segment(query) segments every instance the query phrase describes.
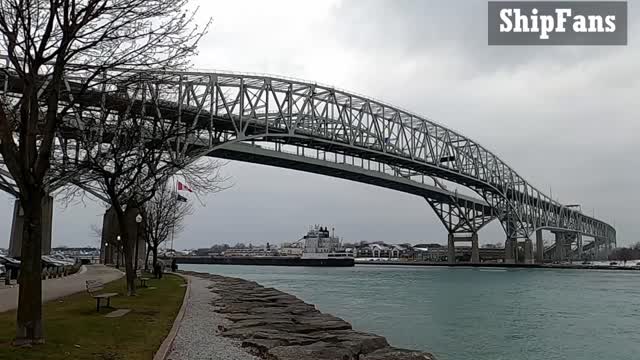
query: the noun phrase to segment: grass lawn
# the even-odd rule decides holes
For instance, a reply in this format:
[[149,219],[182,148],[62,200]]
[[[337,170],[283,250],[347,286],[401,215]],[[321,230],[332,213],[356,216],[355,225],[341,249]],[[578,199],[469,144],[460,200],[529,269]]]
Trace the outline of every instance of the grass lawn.
[[138,295],[134,297],[126,297],[126,286],[124,278],[105,285],[104,292],[116,292],[120,295],[111,299],[111,305],[118,309],[131,309],[130,313],[118,318],[105,318],[104,315],[114,310],[101,308],[100,313],[96,313],[95,300],[85,292],[72,295],[45,303],[43,307],[46,344],[28,348],[16,348],[10,345],[15,335],[15,311],[0,313],[0,359],[40,360],[45,359],[86,359],[109,360],[151,359],[170,330],[181,305],[186,287],[179,286],[185,282],[182,278],[172,275],[165,275],[162,280],[152,279],[148,281],[148,286],[156,289],[138,288]]

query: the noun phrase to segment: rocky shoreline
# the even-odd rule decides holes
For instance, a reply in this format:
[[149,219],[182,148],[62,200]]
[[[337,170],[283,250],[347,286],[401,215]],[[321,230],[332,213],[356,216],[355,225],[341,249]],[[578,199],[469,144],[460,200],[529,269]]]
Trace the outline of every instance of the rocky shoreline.
[[210,280],[209,290],[219,295],[212,299],[213,310],[227,320],[218,326],[219,335],[240,342],[242,348],[257,358],[269,360],[436,360],[431,354],[417,351],[395,348],[389,345],[385,337],[353,330],[350,324],[342,319],[319,311],[312,305],[305,302],[294,296],[272,288],[266,288],[253,281],[195,272],[183,272],[184,274]]

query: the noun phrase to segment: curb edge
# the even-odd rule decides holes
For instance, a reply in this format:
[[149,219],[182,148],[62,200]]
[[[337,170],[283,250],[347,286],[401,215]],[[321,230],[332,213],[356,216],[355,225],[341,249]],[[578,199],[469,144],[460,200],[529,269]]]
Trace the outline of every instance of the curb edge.
[[178,273],[172,273],[184,279],[187,284],[182,304],[178,313],[174,321],[171,329],[166,337],[158,349],[153,356],[153,360],[165,360],[169,354],[172,349],[172,346],[185,314],[190,292],[191,282],[190,278],[182,274]]

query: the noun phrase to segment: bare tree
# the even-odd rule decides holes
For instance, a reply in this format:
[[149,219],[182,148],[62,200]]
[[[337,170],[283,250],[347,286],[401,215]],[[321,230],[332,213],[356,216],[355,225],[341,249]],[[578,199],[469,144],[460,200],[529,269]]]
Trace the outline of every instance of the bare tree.
[[623,261],[625,265],[627,261],[640,259],[640,248],[637,243],[635,246],[627,247],[615,248],[609,256],[609,260],[616,260]]
[[[0,5],[0,51],[5,53],[1,75],[14,97],[3,96],[0,100],[0,152],[7,168],[17,185],[25,222],[21,252],[22,258],[15,344],[40,343],[44,341],[41,304],[41,255],[42,219],[41,204],[56,179],[52,177],[51,161],[59,130],[77,98],[85,91],[108,79],[108,70],[123,66],[141,69],[171,69],[185,65],[207,27],[200,29],[194,24],[194,11],[187,10],[187,0],[31,0],[1,0]],[[76,77],[74,96],[69,96],[69,87],[65,80],[69,73]]]
[[[203,190],[213,189],[220,184],[217,162],[208,162],[211,166],[203,165],[195,160],[203,154],[203,150],[184,142],[182,146],[189,147],[192,151],[181,152],[176,146],[182,139],[190,137],[189,126],[170,119],[160,119],[154,116],[146,116],[144,112],[124,111],[117,109],[105,117],[101,116],[102,124],[95,123],[92,118],[94,114],[88,111],[82,111],[83,123],[94,123],[94,128],[76,139],[81,155],[76,158],[76,168],[79,175],[74,180],[74,184],[81,186],[84,191],[89,191],[103,200],[114,210],[119,228],[120,244],[123,250],[128,295],[135,295],[135,274],[133,260],[136,242],[131,232],[132,220],[143,208],[146,202],[154,198],[157,191],[163,190],[168,179],[178,172],[188,182],[198,184]],[[134,87],[142,87],[141,83],[134,83]]]
[[91,237],[98,239],[101,239],[102,235],[102,228],[96,224],[91,224],[89,229],[89,233]]
[[[144,235],[148,248],[147,255],[152,254],[152,264],[157,263],[158,251],[160,245],[183,230],[183,219],[192,213],[193,208],[186,198],[179,194],[175,188],[175,184],[161,186],[159,190],[145,205],[143,209],[144,217]],[[188,166],[180,172],[179,176],[189,179],[189,190],[202,194],[209,194],[219,192],[228,188],[227,183],[229,179],[220,174],[220,168],[225,164],[208,159],[203,159]]]
[[94,244],[98,243],[97,244],[100,249],[100,245],[102,236],[102,228],[96,224],[91,224],[89,228],[89,235],[93,238]]
[[161,187],[152,199],[145,204],[143,212],[144,214],[144,235],[148,248],[148,254],[151,253],[152,257],[152,265],[157,262],[159,246],[170,238],[170,236],[174,236],[183,230],[184,218],[192,213],[193,208],[187,199],[176,193],[173,185]]

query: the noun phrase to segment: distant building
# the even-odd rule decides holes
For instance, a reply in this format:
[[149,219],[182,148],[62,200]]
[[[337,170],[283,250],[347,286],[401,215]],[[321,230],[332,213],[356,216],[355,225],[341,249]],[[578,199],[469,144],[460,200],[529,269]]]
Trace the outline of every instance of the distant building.
[[361,244],[355,248],[356,253],[356,257],[367,258],[373,257],[372,256],[372,250],[368,243],[363,245]]
[[357,250],[357,248],[355,247],[348,247],[344,248],[344,250],[346,253],[350,254],[350,256],[355,257]]
[[356,247],[356,257],[363,258],[393,258],[395,259],[403,257],[411,257],[413,253],[412,247],[407,244],[398,245],[392,244],[387,244],[379,242],[378,243],[362,244]]
[[438,244],[421,244],[413,247],[414,251],[414,259],[420,261],[427,261],[434,262],[447,261],[448,249]]
[[401,244],[387,244],[382,242],[368,243],[363,242],[356,246],[353,250],[357,258],[384,259],[393,259],[423,261],[446,261],[447,248],[439,244],[420,244],[413,246],[407,243]]

